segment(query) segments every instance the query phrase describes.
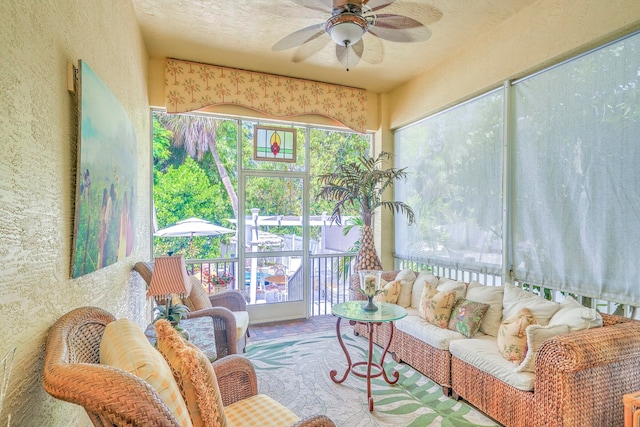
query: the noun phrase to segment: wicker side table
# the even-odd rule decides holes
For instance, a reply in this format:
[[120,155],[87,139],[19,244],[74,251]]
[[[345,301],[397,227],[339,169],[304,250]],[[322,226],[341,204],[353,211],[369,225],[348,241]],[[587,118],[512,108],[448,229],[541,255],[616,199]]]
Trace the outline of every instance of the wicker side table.
[[[213,320],[208,316],[180,320],[180,327],[188,331],[190,342],[199,348],[207,356],[211,363],[217,359],[217,353],[215,339],[215,334]],[[153,323],[148,325],[145,331],[146,336],[152,345],[156,346],[156,333]]]

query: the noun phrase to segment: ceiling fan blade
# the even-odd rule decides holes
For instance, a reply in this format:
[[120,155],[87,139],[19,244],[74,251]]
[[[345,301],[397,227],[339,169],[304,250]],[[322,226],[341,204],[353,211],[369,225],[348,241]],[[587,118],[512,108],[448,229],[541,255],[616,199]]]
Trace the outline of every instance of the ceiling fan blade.
[[364,49],[364,43],[361,38],[356,44],[350,45],[346,47],[342,45],[336,44],[336,56],[340,63],[345,67],[347,71],[356,66],[359,62],[362,56]]
[[333,8],[333,0],[292,0],[297,4],[306,8],[318,11],[325,12],[330,12]]
[[374,26],[379,27],[392,29],[396,29],[413,28],[424,26],[421,22],[409,17],[401,15],[393,14],[376,14],[376,20]]
[[301,45],[320,36],[325,33],[324,27],[324,23],[319,23],[296,31],[286,36],[277,42],[272,48],[273,51],[277,51],[284,50]]
[[373,11],[375,11],[381,9],[390,5],[394,3],[397,0],[370,0],[365,4]]
[[317,38],[309,42],[299,46],[295,51],[292,60],[295,64],[303,61],[309,58],[313,55],[321,50],[330,42],[330,38]]
[[386,15],[378,15],[374,25],[369,28],[369,33],[386,40],[397,42],[417,42],[424,41],[430,38],[432,34],[430,30],[417,20],[405,16],[385,14]]
[[361,60],[373,65],[382,64],[385,53],[385,45],[381,39],[377,37],[371,36],[365,36],[367,45],[367,49],[362,54]]
[[[411,6],[412,10],[419,14],[420,22],[425,25],[432,24],[439,21],[443,17],[443,13],[437,7],[425,4],[407,1],[403,1],[402,4],[405,7]],[[378,10],[391,4],[396,1],[371,0],[366,4],[370,6],[374,3],[384,2],[379,6],[372,8],[372,12]],[[384,14],[382,15],[377,15],[378,17],[385,16]]]

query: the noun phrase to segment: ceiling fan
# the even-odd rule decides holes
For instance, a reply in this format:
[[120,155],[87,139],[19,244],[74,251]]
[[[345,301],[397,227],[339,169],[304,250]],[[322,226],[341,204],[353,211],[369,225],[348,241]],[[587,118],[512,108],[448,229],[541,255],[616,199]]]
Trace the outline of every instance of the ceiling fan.
[[[271,50],[278,51],[285,50],[302,45],[327,33],[336,45],[336,57],[347,71],[358,63],[364,51],[363,35],[367,33],[385,40],[404,43],[426,41],[431,35],[431,31],[422,23],[412,18],[395,14],[382,14],[377,12],[395,2],[397,0],[292,0],[297,4],[310,9],[322,12],[329,12],[330,16],[326,21],[303,28],[284,37],[273,46]],[[433,7],[429,7],[430,23],[441,19],[442,13]],[[325,45],[319,45],[318,50]]]

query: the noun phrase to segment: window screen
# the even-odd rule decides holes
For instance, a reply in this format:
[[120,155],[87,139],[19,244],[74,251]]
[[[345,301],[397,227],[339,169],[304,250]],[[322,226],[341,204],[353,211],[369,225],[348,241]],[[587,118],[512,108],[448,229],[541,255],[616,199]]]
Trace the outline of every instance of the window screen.
[[502,193],[503,89],[489,93],[395,132],[395,168],[407,167],[408,179],[395,185],[395,199],[407,202],[416,213],[417,224],[409,226],[403,217],[398,216],[395,222],[395,251],[399,257],[491,273],[500,273],[502,258]]
[[513,160],[513,269],[517,279],[531,283],[544,284],[558,289],[620,302],[640,304],[640,295],[637,291],[640,253],[640,48],[640,35],[635,35],[531,77],[515,84]]

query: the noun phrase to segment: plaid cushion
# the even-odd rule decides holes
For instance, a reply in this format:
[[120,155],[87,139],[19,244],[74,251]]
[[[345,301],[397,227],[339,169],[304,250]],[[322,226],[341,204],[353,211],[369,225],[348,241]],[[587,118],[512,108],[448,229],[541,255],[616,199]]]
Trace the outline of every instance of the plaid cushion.
[[100,344],[100,363],[118,368],[144,380],[156,390],[161,398],[183,427],[192,425],[187,408],[169,366],[160,353],[151,345],[141,329],[136,323],[128,319],[119,319],[108,324],[105,329]]
[[237,402],[225,407],[225,412],[228,427],[244,427],[249,426],[272,427],[288,427],[293,425],[301,419],[287,408],[273,399],[265,395],[260,394]]

